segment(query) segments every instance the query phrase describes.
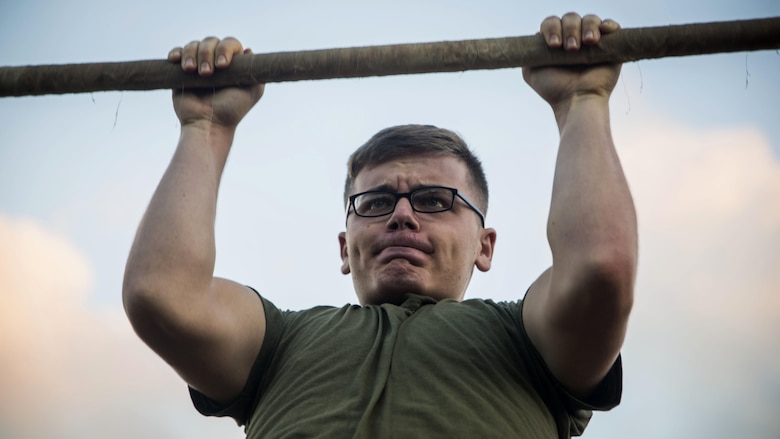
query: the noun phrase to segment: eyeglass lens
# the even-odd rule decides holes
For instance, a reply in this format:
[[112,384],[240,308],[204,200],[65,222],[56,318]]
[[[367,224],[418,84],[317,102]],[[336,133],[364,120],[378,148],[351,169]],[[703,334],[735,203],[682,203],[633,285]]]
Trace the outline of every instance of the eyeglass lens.
[[[454,199],[454,194],[451,189],[443,188],[422,188],[411,193],[410,198],[413,209],[419,212],[426,212],[430,213],[439,212],[451,209]],[[404,195],[387,192],[369,192],[356,197],[354,201],[354,206],[358,215],[367,216],[378,216],[387,214],[393,211],[398,198]]]

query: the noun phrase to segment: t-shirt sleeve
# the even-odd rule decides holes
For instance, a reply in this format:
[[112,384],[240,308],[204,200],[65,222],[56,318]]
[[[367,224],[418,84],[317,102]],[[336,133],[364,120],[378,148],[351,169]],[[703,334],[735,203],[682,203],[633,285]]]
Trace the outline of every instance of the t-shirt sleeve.
[[535,365],[538,391],[556,420],[561,437],[579,436],[583,433],[594,411],[607,411],[615,407],[620,403],[622,394],[622,362],[620,354],[607,374],[589,397],[584,400],[574,397],[554,376],[547,366],[543,358],[533,345],[526,331],[522,317],[523,300],[517,302],[515,314],[520,324],[520,332],[525,353]]
[[262,345],[250,372],[246,384],[237,398],[229,404],[221,404],[189,386],[190,396],[194,406],[203,416],[229,417],[233,418],[239,426],[245,426],[257,403],[258,388],[262,379],[263,375],[271,360],[283,328],[283,317],[281,311],[269,301],[258,294],[263,303],[266,325],[266,329]]
[[585,400],[581,400],[571,395],[558,381],[553,378],[560,394],[567,409],[570,414],[571,423],[569,429],[571,436],[578,436],[582,435],[589,421],[593,411],[608,411],[615,407],[620,403],[622,394],[622,362],[620,354],[606,375],[591,395]]

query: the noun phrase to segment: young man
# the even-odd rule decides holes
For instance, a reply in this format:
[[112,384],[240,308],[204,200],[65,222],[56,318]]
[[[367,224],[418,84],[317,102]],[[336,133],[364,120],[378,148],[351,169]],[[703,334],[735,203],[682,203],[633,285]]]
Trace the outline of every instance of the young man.
[[[231,416],[246,427],[247,437],[566,437],[581,434],[593,410],[608,410],[619,403],[621,391],[620,351],[632,302],[637,253],[636,222],[633,205],[610,134],[608,100],[619,75],[619,65],[603,65],[586,68],[524,69],[524,78],[553,109],[561,135],[548,226],[553,265],[532,284],[523,300],[510,303],[462,299],[474,268],[489,270],[497,233],[483,224],[489,196],[481,165],[457,135],[435,127],[414,125],[390,128],[379,133],[351,156],[345,189],[346,231],[339,235],[344,274],[351,274],[361,306],[325,307],[285,313],[244,285],[214,277],[214,224],[218,186],[236,126],[263,94],[263,85],[212,92],[174,91],[174,106],[183,127],[179,145],[143,219],[127,263],[123,294],[126,310],[138,334],[188,382],[196,408],[206,415]],[[601,35],[620,28],[614,21],[572,14],[544,19],[540,30],[549,47],[570,50],[598,43]],[[171,51],[170,60],[206,77],[246,51],[236,39],[208,38]]]

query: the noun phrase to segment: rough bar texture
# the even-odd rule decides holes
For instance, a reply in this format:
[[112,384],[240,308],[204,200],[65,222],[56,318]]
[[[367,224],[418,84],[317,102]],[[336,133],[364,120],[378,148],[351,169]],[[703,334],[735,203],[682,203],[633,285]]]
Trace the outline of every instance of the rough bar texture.
[[175,88],[208,88],[248,84],[323,79],[362,77],[504,68],[625,62],[664,57],[775,49],[780,48],[780,17],[761,19],[626,29],[604,36],[598,47],[586,47],[576,53],[548,49],[539,35],[533,36],[442,42],[272,53],[238,57],[228,70],[218,71],[209,79],[182,72],[178,65],[165,60],[37,66],[0,67],[0,97],[93,92],[98,91],[170,89]]

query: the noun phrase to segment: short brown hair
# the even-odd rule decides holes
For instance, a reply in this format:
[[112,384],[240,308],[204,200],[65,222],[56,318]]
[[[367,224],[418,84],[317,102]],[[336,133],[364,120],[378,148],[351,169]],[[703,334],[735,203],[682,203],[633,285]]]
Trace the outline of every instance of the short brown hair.
[[477,190],[475,203],[486,213],[488,205],[488,187],[486,177],[481,162],[459,135],[449,130],[430,125],[417,125],[411,124],[385,128],[377,133],[351,155],[347,165],[348,169],[344,192],[344,201],[346,206],[355,179],[360,171],[366,167],[375,166],[394,160],[411,156],[428,154],[453,156],[463,161],[467,168],[471,185]]

